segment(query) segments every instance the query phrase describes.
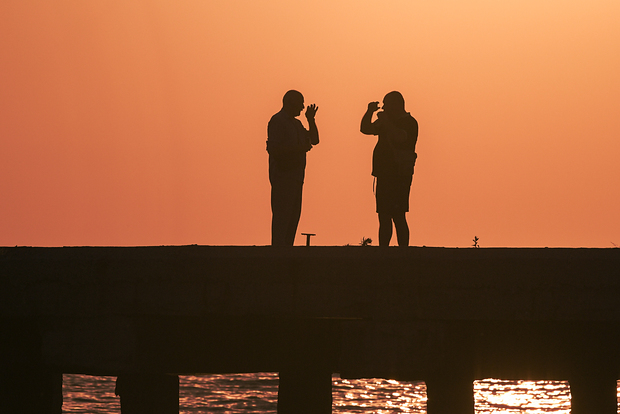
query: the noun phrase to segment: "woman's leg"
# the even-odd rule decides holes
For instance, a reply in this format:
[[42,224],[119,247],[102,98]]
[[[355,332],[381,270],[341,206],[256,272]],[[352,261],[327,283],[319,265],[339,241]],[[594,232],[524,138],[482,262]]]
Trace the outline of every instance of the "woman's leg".
[[407,247],[409,244],[409,238],[410,234],[408,224],[406,220],[406,213],[402,212],[397,214],[393,216],[393,220],[397,235],[398,245],[402,247]]
[[392,215],[385,213],[378,213],[379,221],[379,246],[389,247],[389,246],[393,231],[392,226]]

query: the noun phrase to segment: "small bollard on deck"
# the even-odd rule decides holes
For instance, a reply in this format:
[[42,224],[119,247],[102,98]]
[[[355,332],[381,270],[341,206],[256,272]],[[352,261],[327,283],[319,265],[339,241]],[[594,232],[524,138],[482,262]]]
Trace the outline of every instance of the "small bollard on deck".
[[308,233],[301,233],[301,234],[306,236],[306,246],[310,246],[310,240],[311,236],[316,236],[316,234]]

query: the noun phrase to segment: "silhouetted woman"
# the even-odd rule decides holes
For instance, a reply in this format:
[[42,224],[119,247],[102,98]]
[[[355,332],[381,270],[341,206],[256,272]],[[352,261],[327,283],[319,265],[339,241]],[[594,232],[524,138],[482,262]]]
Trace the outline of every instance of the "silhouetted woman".
[[379,220],[379,246],[389,246],[392,235],[392,221],[396,229],[398,246],[409,246],[409,229],[406,219],[406,213],[409,209],[409,198],[416,156],[415,150],[418,134],[418,122],[405,109],[404,99],[401,93],[394,91],[389,93],[384,97],[382,111],[377,113],[377,119],[373,122],[373,114],[379,110],[379,102],[370,102],[361,122],[361,133],[368,135],[378,135],[378,141],[373,152],[373,164],[372,175],[376,177],[376,209]]

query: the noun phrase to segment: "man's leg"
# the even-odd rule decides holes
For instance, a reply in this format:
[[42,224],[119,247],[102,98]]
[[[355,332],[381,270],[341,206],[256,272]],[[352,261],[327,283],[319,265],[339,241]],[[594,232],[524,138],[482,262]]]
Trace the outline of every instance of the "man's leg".
[[288,218],[289,216],[289,221],[287,225],[286,236],[286,244],[291,246],[294,245],[294,242],[301,214],[302,204],[303,182],[295,185],[291,186],[290,193],[291,198],[290,202],[289,211]]
[[272,190],[271,195],[272,219],[272,246],[292,246],[294,241],[295,235],[301,212],[301,196],[303,183],[285,176],[283,177],[271,177]]
[[286,189],[283,183],[272,180],[271,200],[272,216],[272,231],[271,246],[282,246],[286,245],[286,236],[288,219],[286,206],[287,202],[287,198]]
[[388,247],[391,239],[393,230],[392,225],[392,216],[387,213],[378,213],[379,221],[379,246]]
[[398,213],[393,216],[393,220],[397,235],[398,245],[402,247],[407,247],[409,244],[409,238],[410,234],[408,224],[406,220],[406,212],[401,212],[403,213]]

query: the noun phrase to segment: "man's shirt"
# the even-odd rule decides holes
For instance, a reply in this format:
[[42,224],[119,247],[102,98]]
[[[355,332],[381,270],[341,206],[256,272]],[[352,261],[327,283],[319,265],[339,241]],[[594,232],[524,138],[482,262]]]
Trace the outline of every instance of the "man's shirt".
[[291,178],[301,179],[303,181],[306,163],[306,152],[311,149],[310,137],[309,132],[303,125],[299,119],[291,117],[282,110],[271,117],[268,126],[268,131],[267,150],[269,154],[269,167],[270,177],[287,175]]

